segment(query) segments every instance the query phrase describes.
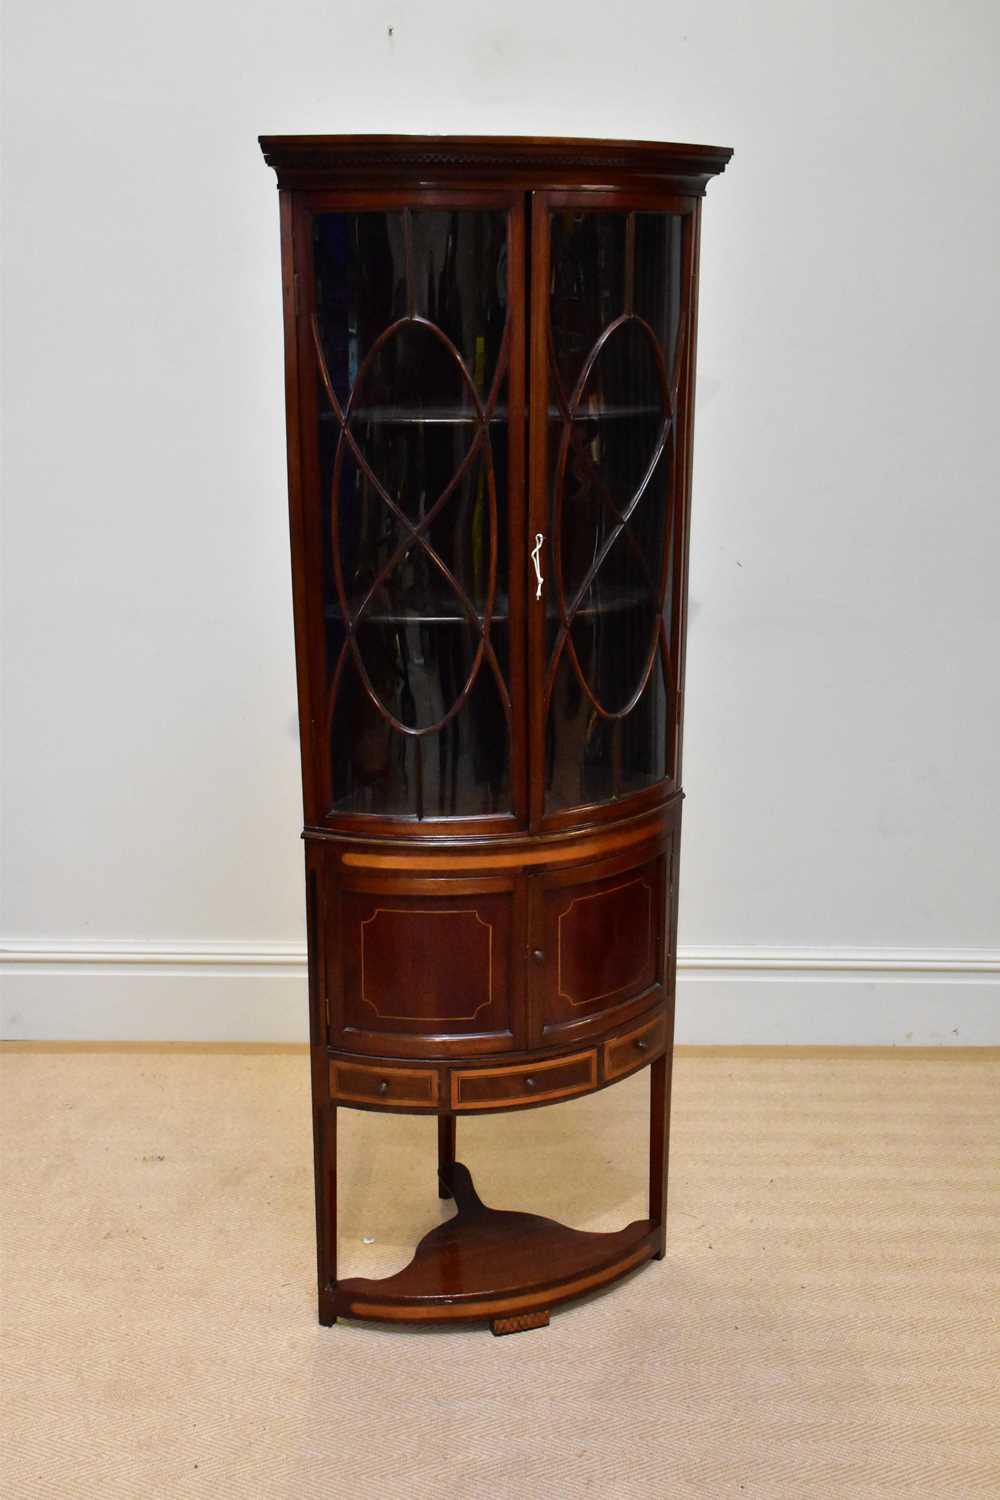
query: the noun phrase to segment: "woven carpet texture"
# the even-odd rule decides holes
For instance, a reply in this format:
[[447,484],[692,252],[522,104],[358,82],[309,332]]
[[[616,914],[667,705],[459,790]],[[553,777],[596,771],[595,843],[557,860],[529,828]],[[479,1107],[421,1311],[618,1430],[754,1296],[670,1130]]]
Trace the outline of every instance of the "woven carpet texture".
[[[187,1500],[280,1500],[634,1497],[921,1497],[1000,1497],[1000,1070],[996,1053],[680,1053],[676,1061],[668,1254],[612,1289],[553,1313],[551,1327],[496,1340],[482,1327],[410,1330],[347,1322],[325,1331],[315,1323],[312,1170],[306,1053],[290,1050],[26,1050],[4,1054],[2,1271],[4,1356],[3,1494],[21,1500]],[[511,1116],[459,1120],[459,1150],[487,1203],[544,1213],[581,1228],[615,1228],[645,1213],[648,1078],[644,1073],[590,1098]],[[406,1264],[417,1238],[453,1209],[436,1198],[434,1120],[341,1111],[341,1274],[385,1275]]]

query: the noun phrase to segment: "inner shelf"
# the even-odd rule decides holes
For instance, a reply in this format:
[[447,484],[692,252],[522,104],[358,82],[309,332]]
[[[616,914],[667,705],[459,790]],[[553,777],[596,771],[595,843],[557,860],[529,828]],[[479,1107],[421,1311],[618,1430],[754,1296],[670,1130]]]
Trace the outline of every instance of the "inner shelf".
[[[369,606],[362,618],[364,624],[396,624],[409,626],[446,625],[470,628],[470,621],[454,600],[447,607],[443,599],[436,601],[424,597],[408,600],[405,608],[393,609],[378,605]],[[585,620],[589,617],[611,615],[641,609],[651,620],[658,612],[658,606],[648,589],[638,588],[618,588],[599,594],[594,589],[573,612],[574,619]],[[506,594],[498,591],[490,617],[491,625],[507,623],[509,615],[509,604]],[[325,608],[326,619],[342,627],[343,616],[339,604],[328,603]],[[548,621],[560,621],[562,617],[558,601],[554,599],[546,606],[545,616]],[[353,599],[349,602],[353,615],[360,607],[361,599]],[[473,603],[479,619],[483,618],[483,605],[478,600]],[[572,604],[572,593],[567,590],[567,606]]]
[[545,1319],[527,1317],[610,1282],[659,1252],[658,1231],[650,1219],[637,1220],[618,1232],[605,1233],[574,1230],[544,1216],[490,1208],[479,1198],[467,1167],[459,1162],[441,1172],[442,1183],[456,1200],[457,1213],[422,1237],[408,1266],[384,1279],[352,1278],[338,1282],[334,1301],[337,1315],[400,1321],[444,1321],[492,1318],[495,1332],[508,1330],[495,1325],[523,1315],[523,1327],[540,1326]]
[[[415,425],[480,425],[482,420],[474,409],[455,406],[424,406],[410,407],[384,405],[372,407],[353,407],[348,418],[348,426]],[[551,422],[568,419],[576,423],[607,421],[663,416],[663,407],[657,402],[616,403],[564,413],[558,406],[550,405],[547,414]],[[508,421],[508,408],[498,405],[489,415],[490,424],[499,424]],[[322,410],[318,414],[321,422],[342,424],[334,411]]]

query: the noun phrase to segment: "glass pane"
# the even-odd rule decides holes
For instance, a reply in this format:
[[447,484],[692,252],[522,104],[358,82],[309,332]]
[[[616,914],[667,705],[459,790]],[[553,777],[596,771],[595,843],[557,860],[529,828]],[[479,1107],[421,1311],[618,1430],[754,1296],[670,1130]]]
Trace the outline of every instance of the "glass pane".
[[334,809],[415,818],[488,814],[510,810],[510,731],[507,655],[507,415],[505,406],[508,226],[503,210],[402,210],[319,214],[314,229],[314,333],[318,358],[319,457],[324,533],[324,572],[331,800]]
[[594,214],[571,209],[553,213],[550,223],[551,241],[550,313],[555,369],[559,383],[568,398],[588,355],[604,329],[623,311],[625,272],[626,222],[625,214]]
[[676,356],[681,310],[682,219],[676,215],[638,212],[635,216],[634,310],[653,330],[665,354],[667,369],[672,372]]
[[671,619],[674,588],[676,475],[673,424],[681,303],[682,219],[674,214],[638,212],[590,212],[573,210],[554,212],[551,221],[551,349],[549,399],[549,528],[555,577],[547,611],[550,696],[546,735],[545,802],[547,812],[622,797],[671,776],[675,735]]
[[[356,660],[348,653],[336,697],[330,735],[334,810],[393,815],[403,806],[423,818],[491,814],[510,805],[506,720],[494,673],[488,667],[476,674],[465,705],[438,731],[416,735],[399,733],[364,687]],[[437,723],[465,685],[473,663],[468,653],[468,634],[457,621],[434,626],[414,622],[409,625],[362,624],[362,658],[373,692],[395,717],[410,728]],[[506,625],[498,630],[498,657],[503,671],[506,655]]]
[[662,653],[658,653],[648,680],[634,709],[623,718],[603,718],[594,709],[566,654],[561,658],[556,677],[546,743],[546,802],[549,811],[609,801],[644,789],[672,775],[672,746],[676,727],[662,664]]

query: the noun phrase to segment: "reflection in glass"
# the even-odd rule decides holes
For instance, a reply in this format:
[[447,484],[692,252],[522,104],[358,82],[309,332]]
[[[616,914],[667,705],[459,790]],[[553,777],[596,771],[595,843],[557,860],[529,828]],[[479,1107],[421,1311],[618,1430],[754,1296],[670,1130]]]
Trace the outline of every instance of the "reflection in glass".
[[318,364],[319,457],[324,519],[324,604],[330,697],[328,722],[332,805],[337,810],[419,818],[490,814],[510,810],[507,590],[507,423],[504,403],[507,360],[507,214],[500,211],[436,209],[321,213],[314,228],[314,333]]
[[660,782],[672,775],[676,698],[671,631],[677,494],[673,421],[682,310],[681,289],[682,219],[666,213],[569,211],[551,215],[550,372],[548,446],[551,537],[555,599],[545,626],[548,652],[545,787],[546,811],[612,800]]

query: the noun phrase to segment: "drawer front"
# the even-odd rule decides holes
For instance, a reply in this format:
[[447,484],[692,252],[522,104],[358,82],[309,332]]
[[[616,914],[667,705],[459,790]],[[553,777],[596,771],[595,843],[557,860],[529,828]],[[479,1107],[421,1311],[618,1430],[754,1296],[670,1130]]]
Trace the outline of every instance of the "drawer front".
[[596,1052],[590,1051],[572,1057],[512,1068],[455,1070],[451,1074],[451,1108],[465,1110],[510,1107],[542,1101],[548,1101],[587,1092],[597,1086]]
[[438,1101],[438,1073],[428,1069],[379,1068],[333,1061],[330,1070],[330,1088],[333,1099],[353,1102],[414,1107],[436,1108]]
[[604,1077],[606,1081],[622,1076],[641,1067],[662,1054],[665,1049],[667,1032],[667,1023],[664,1014],[622,1036],[608,1041],[604,1047]]

